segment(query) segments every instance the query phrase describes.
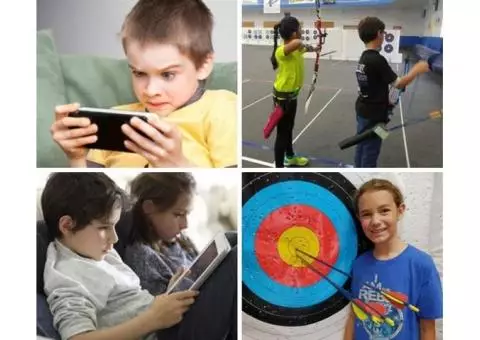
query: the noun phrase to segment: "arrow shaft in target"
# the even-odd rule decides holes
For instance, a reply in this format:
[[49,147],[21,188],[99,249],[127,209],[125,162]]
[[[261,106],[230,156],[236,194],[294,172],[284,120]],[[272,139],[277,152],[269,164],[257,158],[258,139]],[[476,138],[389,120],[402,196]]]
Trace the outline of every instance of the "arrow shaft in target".
[[305,252],[300,249],[296,249],[297,251],[310,258],[317,261],[326,266],[344,275],[348,278],[351,279],[351,276],[347,273],[331,265],[324,261],[319,258],[315,257],[310,254]]
[[385,321],[389,324],[393,323],[392,319],[387,318],[381,313],[371,306],[367,304],[364,304],[365,308],[366,306],[378,315],[373,315],[367,312],[364,307],[359,304],[355,302],[355,300],[349,292],[335,283],[330,279],[319,271],[309,263],[302,257],[297,255],[305,264],[307,267],[319,275],[328,282],[344,296],[348,300],[358,308],[364,313],[370,316],[374,321],[378,322],[377,318],[381,321]]
[[[398,308],[401,308],[406,306],[410,309],[415,312],[419,312],[418,307],[410,304],[401,297],[394,296],[394,293],[386,292],[382,289],[380,289],[368,283],[365,283],[369,288],[376,291],[380,293],[388,300],[394,305]],[[331,265],[324,261],[319,258],[315,257],[310,254],[305,252],[298,248],[297,251],[314,260],[344,275],[351,280],[351,276],[347,273]]]

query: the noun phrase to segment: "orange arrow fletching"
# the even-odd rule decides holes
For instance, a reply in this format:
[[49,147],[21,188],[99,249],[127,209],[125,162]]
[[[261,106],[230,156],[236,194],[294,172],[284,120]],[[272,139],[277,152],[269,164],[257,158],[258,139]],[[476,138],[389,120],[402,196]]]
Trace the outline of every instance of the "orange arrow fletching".
[[397,298],[390,293],[391,292],[387,293],[383,291],[382,290],[382,295],[390,301],[396,308],[401,309],[405,307],[405,302]]
[[409,309],[415,312],[420,312],[419,308],[415,306],[408,303],[408,301],[407,297],[403,294],[396,292],[386,292],[382,289],[382,294],[388,299],[392,302],[393,305],[397,306],[397,304],[401,304],[401,307],[396,307],[398,308],[402,308],[407,305]]

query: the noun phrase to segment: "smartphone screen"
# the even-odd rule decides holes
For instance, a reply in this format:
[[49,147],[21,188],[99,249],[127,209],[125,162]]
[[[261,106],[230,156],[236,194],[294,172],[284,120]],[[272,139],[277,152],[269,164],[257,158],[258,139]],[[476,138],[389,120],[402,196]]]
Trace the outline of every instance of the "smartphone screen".
[[[98,126],[97,136],[98,138],[95,143],[88,145],[88,148],[125,152],[132,152],[125,147],[124,142],[128,137],[122,132],[121,127],[124,124],[129,124],[132,117],[137,117],[147,122],[147,119],[140,114],[135,116],[135,113],[127,114],[118,114],[106,113],[107,110],[98,109],[98,110],[88,108],[84,109],[82,108],[78,111],[70,115],[73,117],[86,117],[90,119],[90,121]],[[140,134],[148,138],[140,131],[136,131]]]

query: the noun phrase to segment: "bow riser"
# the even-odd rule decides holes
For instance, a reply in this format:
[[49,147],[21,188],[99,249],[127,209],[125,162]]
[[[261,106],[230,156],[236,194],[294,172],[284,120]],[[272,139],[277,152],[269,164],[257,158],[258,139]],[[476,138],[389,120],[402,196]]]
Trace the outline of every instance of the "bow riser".
[[313,94],[318,76],[319,64],[320,57],[322,46],[325,42],[325,39],[327,35],[325,27],[322,33],[321,19],[320,14],[320,0],[315,1],[316,8],[316,12],[317,20],[315,23],[316,28],[318,32],[318,42],[319,50],[316,51],[316,57],[314,67],[314,74],[310,88],[307,98],[305,106],[305,114],[307,114],[308,110]]

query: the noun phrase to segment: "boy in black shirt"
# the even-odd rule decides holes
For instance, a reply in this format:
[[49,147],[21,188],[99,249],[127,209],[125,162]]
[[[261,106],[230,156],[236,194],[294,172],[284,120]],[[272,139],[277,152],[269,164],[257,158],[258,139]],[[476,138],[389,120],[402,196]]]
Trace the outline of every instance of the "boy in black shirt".
[[[414,65],[408,74],[400,77],[392,70],[387,61],[379,52],[383,43],[385,31],[385,24],[379,19],[375,17],[366,17],[359,22],[358,29],[359,37],[365,43],[366,49],[362,54],[357,67],[356,74],[359,87],[359,94],[355,105],[357,120],[357,135],[379,123],[387,123],[389,119],[389,84],[399,89],[403,88],[412,82],[416,76],[429,71],[429,67],[427,61],[420,61]],[[380,153],[382,139],[376,135],[358,144],[356,148],[355,161],[355,167],[376,167],[378,157]]]

